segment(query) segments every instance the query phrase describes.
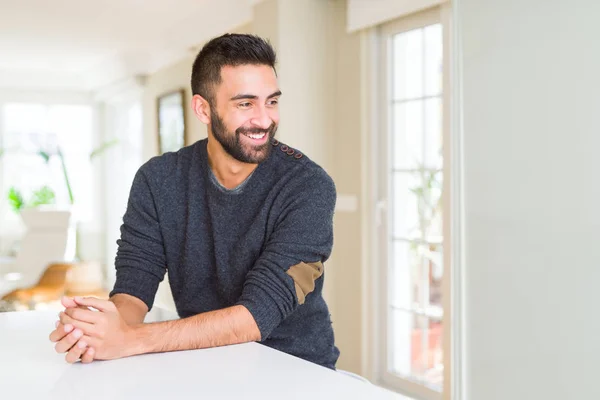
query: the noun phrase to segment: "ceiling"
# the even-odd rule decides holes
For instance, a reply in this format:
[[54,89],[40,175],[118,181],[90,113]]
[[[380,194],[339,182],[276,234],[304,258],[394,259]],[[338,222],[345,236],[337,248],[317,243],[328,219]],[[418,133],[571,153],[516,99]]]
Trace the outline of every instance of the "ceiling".
[[250,21],[255,0],[103,0],[99,1],[83,0],[0,0],[0,88],[80,90],[94,90],[134,75],[151,73],[197,51],[197,46],[207,39]]

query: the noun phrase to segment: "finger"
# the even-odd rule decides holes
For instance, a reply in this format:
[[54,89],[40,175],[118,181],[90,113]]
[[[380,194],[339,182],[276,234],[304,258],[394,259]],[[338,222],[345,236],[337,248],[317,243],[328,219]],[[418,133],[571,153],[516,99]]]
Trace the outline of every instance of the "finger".
[[81,362],[84,364],[87,364],[92,362],[94,358],[94,354],[95,354],[94,348],[90,347],[88,347],[86,351],[83,354],[81,358]]
[[115,311],[115,304],[108,300],[104,300],[92,297],[74,297],[75,302],[79,305],[91,307],[101,311]]
[[74,327],[70,324],[61,324],[59,323],[55,330],[50,333],[49,338],[51,342],[57,342],[64,338],[66,335],[73,331]]
[[80,359],[87,348],[87,344],[83,338],[81,338],[74,346],[70,348],[65,357],[66,362],[71,364],[74,363]]
[[93,324],[98,322],[100,317],[100,313],[94,311],[78,308],[68,308],[62,313],[68,316],[75,320],[79,320],[79,321]]
[[96,327],[92,323],[84,322],[78,319],[72,318],[65,312],[59,313],[60,321],[63,325],[71,325],[83,331],[85,334],[92,335],[96,332]]
[[60,340],[55,346],[56,352],[61,353],[65,353],[83,336],[83,332],[79,329],[75,329],[75,330]]
[[73,298],[67,296],[63,296],[61,299],[61,303],[65,308],[76,307],[77,307],[77,303],[73,300]]
[[88,310],[88,307],[83,306],[79,306],[73,299],[72,297],[63,296],[61,299],[61,304],[66,308],[64,309],[72,308],[76,308],[76,307]]

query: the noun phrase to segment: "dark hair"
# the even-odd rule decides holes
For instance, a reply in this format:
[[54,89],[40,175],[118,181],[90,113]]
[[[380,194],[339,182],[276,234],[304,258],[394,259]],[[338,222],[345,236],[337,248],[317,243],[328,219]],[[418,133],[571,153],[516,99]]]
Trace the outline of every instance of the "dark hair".
[[221,82],[221,70],[223,66],[236,66],[249,64],[256,65],[267,65],[275,69],[276,59],[275,51],[268,41],[257,36],[246,34],[225,34],[210,40],[205,44],[197,56],[193,64],[191,79],[191,88],[194,95],[198,94],[212,104],[214,97],[213,88]]

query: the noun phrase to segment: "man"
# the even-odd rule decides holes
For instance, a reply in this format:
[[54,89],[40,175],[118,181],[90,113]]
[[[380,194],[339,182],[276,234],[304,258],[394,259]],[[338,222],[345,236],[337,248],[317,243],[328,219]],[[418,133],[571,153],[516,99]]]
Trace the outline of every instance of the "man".
[[[193,94],[192,107],[195,115],[208,126],[208,138],[178,151],[153,158],[139,169],[134,180],[123,221],[116,260],[117,279],[109,301],[92,298],[62,299],[66,308],[50,337],[58,353],[66,353],[67,362],[112,359],[146,353],[195,349],[255,341],[334,370],[338,357],[329,312],[323,297],[323,263],[329,257],[332,246],[332,220],[336,196],[334,184],[326,172],[300,152],[274,140],[279,120],[278,104],[280,96],[275,69],[276,55],[270,44],[254,35],[227,34],[207,42],[194,61],[191,81]],[[142,323],[166,271],[180,320],[148,324]]]

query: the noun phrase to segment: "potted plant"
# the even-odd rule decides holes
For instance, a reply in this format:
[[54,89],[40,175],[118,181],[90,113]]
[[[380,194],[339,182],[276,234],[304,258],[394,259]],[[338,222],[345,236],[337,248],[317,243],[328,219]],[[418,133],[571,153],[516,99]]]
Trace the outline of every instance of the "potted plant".
[[[50,165],[50,160],[56,157],[59,161],[62,178],[68,197],[69,210],[56,210],[56,192],[48,186],[44,186],[36,190],[29,196],[23,193],[17,187],[11,187],[7,194],[7,199],[12,210],[20,215],[28,230],[28,235],[36,229],[55,229],[58,235],[59,226],[65,227],[64,213],[68,213],[68,236],[64,239],[68,242],[54,241],[54,246],[66,248],[66,252],[58,259],[46,260],[42,263],[38,260],[37,264],[46,264],[50,261],[67,261],[77,267],[71,270],[70,279],[79,290],[74,291],[86,292],[93,286],[98,286],[98,281],[102,281],[102,269],[98,262],[84,261],[80,251],[79,240],[80,235],[77,215],[72,212],[76,203],[76,198],[71,183],[69,172],[61,149],[57,146],[54,151],[39,150],[36,154],[43,159],[46,165]],[[103,154],[110,148],[117,144],[119,140],[113,140],[104,143],[92,151],[89,156],[90,162]],[[5,149],[0,149],[0,158],[9,151]],[[18,258],[16,263],[20,264]]]

